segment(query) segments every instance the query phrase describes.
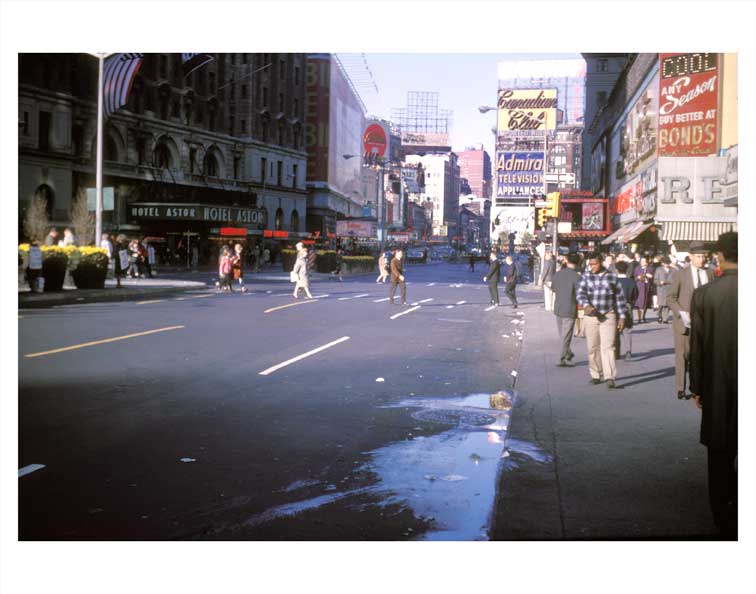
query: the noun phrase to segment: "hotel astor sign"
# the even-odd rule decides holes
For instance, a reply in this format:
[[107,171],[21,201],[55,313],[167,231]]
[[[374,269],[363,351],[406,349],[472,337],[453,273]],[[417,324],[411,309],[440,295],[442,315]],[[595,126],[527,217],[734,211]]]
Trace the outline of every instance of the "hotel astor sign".
[[163,203],[136,203],[128,205],[130,219],[151,220],[196,221],[201,222],[245,224],[256,225],[266,223],[266,212],[262,209],[220,205]]

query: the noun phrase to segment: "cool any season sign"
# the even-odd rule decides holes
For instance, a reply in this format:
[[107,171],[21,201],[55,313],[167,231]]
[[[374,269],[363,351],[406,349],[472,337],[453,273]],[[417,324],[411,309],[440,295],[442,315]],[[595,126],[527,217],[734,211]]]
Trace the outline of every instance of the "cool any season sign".
[[658,151],[660,156],[693,156],[714,154],[717,150],[718,102],[718,55],[714,53],[694,53],[692,54],[660,54],[659,142]]

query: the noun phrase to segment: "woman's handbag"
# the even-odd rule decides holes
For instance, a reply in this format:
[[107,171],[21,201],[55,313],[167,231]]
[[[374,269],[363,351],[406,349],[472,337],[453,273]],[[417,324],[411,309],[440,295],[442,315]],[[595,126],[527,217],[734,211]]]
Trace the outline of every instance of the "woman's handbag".
[[291,271],[290,274],[290,282],[294,282],[294,283],[298,281],[298,274],[293,271]]

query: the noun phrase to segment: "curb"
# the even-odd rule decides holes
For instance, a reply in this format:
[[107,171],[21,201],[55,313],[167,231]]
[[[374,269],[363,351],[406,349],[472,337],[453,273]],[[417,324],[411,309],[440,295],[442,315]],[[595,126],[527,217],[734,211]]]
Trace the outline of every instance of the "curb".
[[135,301],[144,298],[148,298],[192,291],[201,290],[201,287],[193,286],[188,287],[167,287],[141,288],[137,291],[130,289],[107,289],[105,293],[100,290],[96,293],[88,294],[87,290],[76,290],[74,295],[63,292],[40,296],[31,296],[27,294],[19,294],[18,303],[18,309],[32,309],[53,307],[63,305],[96,303],[105,302]]

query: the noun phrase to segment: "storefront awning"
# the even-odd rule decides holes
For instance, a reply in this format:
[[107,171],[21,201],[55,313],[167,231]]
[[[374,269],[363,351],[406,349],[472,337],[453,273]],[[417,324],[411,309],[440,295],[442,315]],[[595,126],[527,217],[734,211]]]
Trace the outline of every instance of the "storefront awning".
[[737,222],[731,221],[726,222],[716,221],[658,221],[661,228],[660,235],[662,239],[674,241],[692,241],[694,240],[712,242],[717,240],[720,234],[730,231],[737,231]]
[[601,242],[602,245],[610,245],[616,243],[626,243],[634,239],[650,227],[654,223],[646,223],[643,221],[634,221],[623,226]]

